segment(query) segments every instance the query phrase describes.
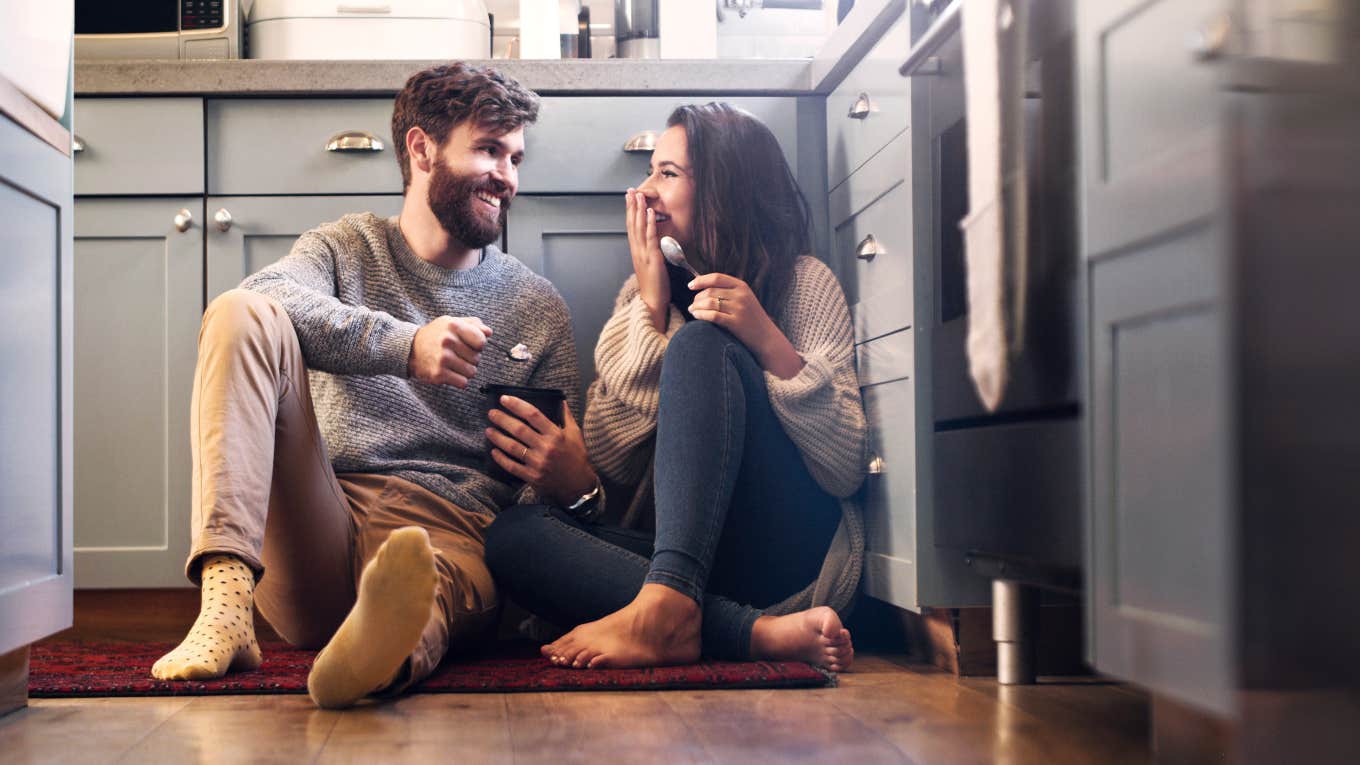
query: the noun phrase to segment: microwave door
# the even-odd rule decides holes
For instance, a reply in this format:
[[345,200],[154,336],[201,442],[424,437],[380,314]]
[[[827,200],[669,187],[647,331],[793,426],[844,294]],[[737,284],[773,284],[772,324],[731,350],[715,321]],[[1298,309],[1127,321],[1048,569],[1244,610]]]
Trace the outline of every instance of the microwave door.
[[76,57],[82,59],[140,58],[179,59],[180,41],[180,0],[140,0],[136,2],[114,3],[107,0],[75,0],[75,37]]

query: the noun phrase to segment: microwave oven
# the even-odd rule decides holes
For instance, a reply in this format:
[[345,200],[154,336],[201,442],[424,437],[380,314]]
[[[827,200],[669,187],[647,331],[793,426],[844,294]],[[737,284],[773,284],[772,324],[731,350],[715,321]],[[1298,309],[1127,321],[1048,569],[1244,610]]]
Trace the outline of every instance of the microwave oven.
[[239,0],[133,0],[125,2],[106,0],[75,0],[75,58],[82,59],[231,59],[242,57],[243,25]]

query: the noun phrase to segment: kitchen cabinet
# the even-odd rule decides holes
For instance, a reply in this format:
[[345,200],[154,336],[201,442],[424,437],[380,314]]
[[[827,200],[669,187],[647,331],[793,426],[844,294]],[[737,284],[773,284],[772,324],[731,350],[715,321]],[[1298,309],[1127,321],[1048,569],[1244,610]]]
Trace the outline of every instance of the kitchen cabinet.
[[[1243,735],[1289,718],[1281,711],[1317,690],[1357,685],[1352,653],[1360,632],[1355,619],[1326,604],[1353,602],[1357,570],[1353,557],[1323,552],[1360,531],[1354,512],[1334,513],[1337,501],[1353,508],[1358,487],[1354,425],[1360,416],[1349,380],[1357,380],[1356,240],[1354,212],[1360,199],[1354,136],[1360,133],[1360,94],[1354,86],[1356,62],[1285,62],[1251,56],[1251,39],[1272,39],[1269,28],[1247,37],[1236,22],[1260,3],[1219,0],[1106,1],[1079,4],[1078,29],[1087,381],[1090,409],[1087,443],[1088,657],[1098,670],[1142,685],[1162,696],[1242,723]],[[1275,712],[1253,722],[1252,699],[1274,698]],[[1329,724],[1309,711],[1317,727],[1298,740],[1317,744]]]
[[595,377],[594,364],[595,342],[612,312],[617,291],[633,272],[625,225],[623,194],[604,195],[542,196],[517,196],[509,214],[508,249],[537,273],[550,280],[562,295],[570,309],[582,394]]
[[855,327],[856,363],[869,428],[870,459],[862,495],[866,529],[866,546],[862,588],[864,593],[906,609],[984,605],[989,602],[987,581],[967,568],[967,547],[946,543],[936,517],[936,475],[931,357],[935,321],[934,206],[931,133],[915,129],[929,119],[931,103],[924,85],[896,72],[912,38],[920,36],[931,18],[919,10],[900,14],[826,98],[828,203],[834,268],[845,289]]
[[158,197],[154,198],[83,198],[76,201],[74,305],[75,439],[76,585],[83,588],[183,586],[182,566],[189,547],[191,464],[189,457],[189,414],[199,321],[203,307],[203,201],[201,197]]
[[403,198],[399,195],[373,195],[369,196],[306,196],[252,197],[212,196],[207,199],[208,222],[206,236],[206,301],[210,302],[220,294],[237,286],[247,276],[287,255],[300,235],[324,222],[333,221],[353,212],[370,212],[382,216],[396,216],[400,211]]
[[75,156],[76,215],[74,269],[74,454],[79,465],[74,484],[75,585],[82,588],[183,587],[182,565],[189,548],[190,477],[189,412],[199,319],[203,308],[204,188],[203,100],[199,98],[80,98],[75,101],[75,125],[80,147]]
[[[829,203],[834,257],[854,318],[857,366],[870,432],[871,458],[863,494],[866,534],[863,592],[910,611],[990,606],[1027,636],[998,657],[1005,683],[1032,680],[1034,623],[1021,602],[1038,602],[1032,584],[1072,592],[1081,586],[1081,431],[1076,351],[1078,346],[1077,261],[1072,221],[1074,214],[1070,5],[1048,3],[1025,52],[1034,76],[1026,103],[1026,155],[1030,165],[1029,258],[1022,283],[1031,308],[1009,361],[1011,380],[997,412],[984,409],[968,372],[966,267],[959,222],[968,211],[966,123],[961,35],[955,22],[960,5],[910,3],[827,99]],[[908,58],[924,63],[904,77],[898,70]],[[871,105],[868,111],[856,108],[862,94]]]
[[[0,549],[0,715],[23,704],[27,696],[27,649],[29,644],[72,625],[72,350],[72,184],[70,154],[25,128],[41,122],[39,131],[62,144],[70,138],[52,119],[0,77],[0,220],[0,259],[6,276],[0,282],[0,352],[5,362],[0,381]],[[10,118],[10,109],[25,116]]]
[[[1223,0],[1160,1],[1133,13],[1135,2],[1092,3],[1079,14],[1083,97],[1082,101],[1084,233],[1089,279],[1090,426],[1089,653],[1098,669],[1221,712],[1230,711],[1236,645],[1230,638],[1235,612],[1231,595],[1230,562],[1237,552],[1230,515],[1230,382],[1225,284],[1221,281],[1219,256],[1227,246],[1228,222],[1220,205],[1228,181],[1221,147],[1227,137],[1211,65],[1196,60],[1181,42],[1213,13],[1228,10]],[[1103,137],[1095,135],[1095,120],[1104,120]],[[1097,66],[1105,71],[1101,81],[1092,76]]]

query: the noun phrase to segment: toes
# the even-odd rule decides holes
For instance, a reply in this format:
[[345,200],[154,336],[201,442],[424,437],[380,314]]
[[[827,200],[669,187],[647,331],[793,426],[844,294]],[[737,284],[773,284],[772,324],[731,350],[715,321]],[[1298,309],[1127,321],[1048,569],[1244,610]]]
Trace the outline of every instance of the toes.
[[613,663],[607,654],[600,653],[591,657],[589,661],[585,664],[585,668],[592,669],[599,669],[611,667]]
[[588,659],[591,652],[587,646],[573,646],[570,650],[562,654],[563,662],[564,666],[569,665],[575,668],[582,668],[586,662],[582,659]]

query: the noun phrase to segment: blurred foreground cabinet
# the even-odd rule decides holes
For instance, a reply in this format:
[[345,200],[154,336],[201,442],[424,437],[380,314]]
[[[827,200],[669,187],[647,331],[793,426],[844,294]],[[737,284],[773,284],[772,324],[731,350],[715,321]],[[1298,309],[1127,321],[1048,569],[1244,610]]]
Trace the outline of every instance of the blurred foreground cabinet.
[[28,644],[72,625],[72,436],[71,316],[72,274],[72,187],[69,133],[0,76],[0,221],[0,258],[5,276],[0,281],[0,436],[0,715],[27,703]]
[[1360,370],[1360,221],[1360,98],[1353,3],[1337,3],[1311,44],[1278,45],[1291,18],[1275,4],[1224,0],[1102,0],[1078,4],[1084,279],[1088,359],[1087,495],[1088,657],[1098,670],[1145,686],[1160,696],[1211,714],[1235,728],[1231,746],[1241,761],[1278,761],[1285,756],[1302,761],[1356,761],[1358,624],[1353,610],[1360,574],[1351,547],[1360,537],[1360,446],[1357,442]]

